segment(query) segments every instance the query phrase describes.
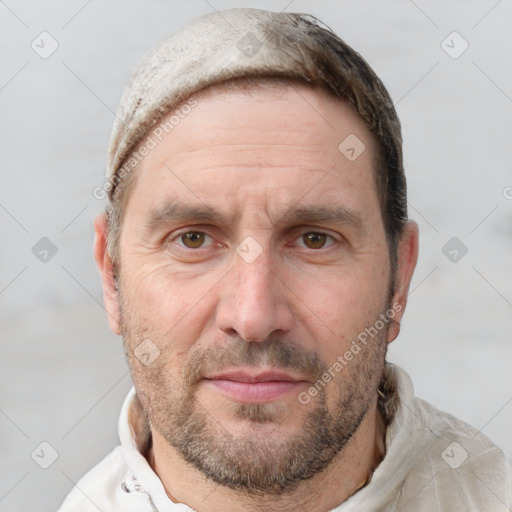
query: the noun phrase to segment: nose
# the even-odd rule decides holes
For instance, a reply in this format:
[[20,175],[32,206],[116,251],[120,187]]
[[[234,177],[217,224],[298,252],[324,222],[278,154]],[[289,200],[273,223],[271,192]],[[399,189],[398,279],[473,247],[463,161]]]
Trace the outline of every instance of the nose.
[[281,334],[292,329],[293,315],[290,302],[290,291],[276,271],[271,268],[271,261],[267,255],[268,251],[264,251],[255,261],[248,263],[236,254],[234,268],[229,272],[224,281],[222,297],[217,309],[217,325],[219,329],[229,336],[238,336],[247,341],[265,341],[269,335],[279,330]]

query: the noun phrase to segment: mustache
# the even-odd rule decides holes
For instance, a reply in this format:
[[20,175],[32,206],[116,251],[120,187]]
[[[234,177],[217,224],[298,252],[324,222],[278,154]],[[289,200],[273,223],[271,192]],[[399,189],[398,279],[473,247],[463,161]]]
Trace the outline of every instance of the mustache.
[[296,370],[305,380],[316,381],[326,371],[327,366],[319,357],[315,351],[309,352],[292,343],[283,341],[279,336],[271,336],[262,342],[249,341],[241,339],[228,342],[221,342],[215,346],[197,350],[187,362],[184,369],[185,381],[189,387],[193,387],[206,375],[223,371],[229,368],[240,366],[256,367],[261,366],[269,366],[273,368]]

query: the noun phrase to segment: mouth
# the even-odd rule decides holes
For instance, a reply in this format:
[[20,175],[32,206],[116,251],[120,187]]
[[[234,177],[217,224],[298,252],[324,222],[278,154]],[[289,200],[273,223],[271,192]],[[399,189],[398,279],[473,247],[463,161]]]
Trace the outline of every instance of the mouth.
[[239,403],[263,404],[277,400],[292,392],[297,392],[303,386],[309,382],[285,372],[275,371],[259,371],[252,369],[240,370],[222,373],[211,376],[204,379],[205,384],[216,391]]

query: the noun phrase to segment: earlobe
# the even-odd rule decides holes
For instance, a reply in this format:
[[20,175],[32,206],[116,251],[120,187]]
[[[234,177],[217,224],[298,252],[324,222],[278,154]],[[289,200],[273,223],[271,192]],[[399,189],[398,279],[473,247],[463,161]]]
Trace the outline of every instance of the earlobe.
[[397,252],[398,260],[398,266],[396,274],[396,286],[391,305],[395,309],[396,314],[391,323],[388,332],[388,342],[392,342],[399,334],[401,321],[407,302],[407,298],[412,277],[417,262],[418,254],[419,237],[417,224],[413,221],[408,221],[405,226],[400,240]]
[[118,295],[114,273],[114,267],[107,248],[107,238],[108,230],[106,213],[102,213],[96,217],[94,224],[95,233],[94,252],[95,258],[102,280],[104,305],[107,312],[109,324],[112,331],[116,334],[120,335],[120,313]]

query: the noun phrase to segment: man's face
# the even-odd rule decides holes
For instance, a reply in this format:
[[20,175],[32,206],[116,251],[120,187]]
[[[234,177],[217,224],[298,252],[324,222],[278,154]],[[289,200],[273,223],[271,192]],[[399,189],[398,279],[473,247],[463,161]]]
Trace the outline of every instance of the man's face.
[[[147,156],[140,168],[126,209],[120,244],[119,288],[122,332],[136,390],[154,430],[187,461],[221,484],[247,491],[280,492],[317,473],[331,463],[359,426],[370,405],[374,406],[388,339],[387,323],[346,359],[358,335],[375,324],[390,307],[390,262],[372,167],[374,143],[362,120],[347,105],[304,85],[274,90],[198,95],[197,104]],[[340,142],[355,135],[366,147],[354,161],[351,150],[339,151]],[[317,382],[330,367],[331,380]],[[317,392],[309,392],[316,381]]]

